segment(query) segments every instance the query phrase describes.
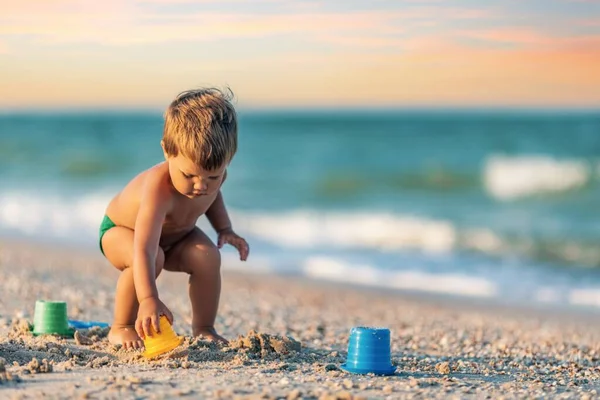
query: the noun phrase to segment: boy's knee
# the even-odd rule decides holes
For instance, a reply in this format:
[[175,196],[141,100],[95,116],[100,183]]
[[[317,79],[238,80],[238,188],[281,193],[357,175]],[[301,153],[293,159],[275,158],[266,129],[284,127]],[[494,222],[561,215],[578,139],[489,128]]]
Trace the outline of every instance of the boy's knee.
[[197,244],[193,249],[193,255],[191,258],[191,262],[188,266],[188,273],[192,273],[198,270],[204,271],[208,269],[211,270],[219,270],[221,265],[221,256],[219,251],[217,247],[213,245]]

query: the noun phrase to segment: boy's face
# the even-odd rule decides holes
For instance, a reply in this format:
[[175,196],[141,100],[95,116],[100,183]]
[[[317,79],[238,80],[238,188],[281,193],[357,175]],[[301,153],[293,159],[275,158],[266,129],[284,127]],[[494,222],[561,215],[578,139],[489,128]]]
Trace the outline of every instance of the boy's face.
[[205,170],[187,158],[179,154],[178,156],[167,158],[171,180],[176,190],[183,195],[191,199],[202,196],[214,194],[220,188],[226,168],[226,164],[217,169],[210,171]]

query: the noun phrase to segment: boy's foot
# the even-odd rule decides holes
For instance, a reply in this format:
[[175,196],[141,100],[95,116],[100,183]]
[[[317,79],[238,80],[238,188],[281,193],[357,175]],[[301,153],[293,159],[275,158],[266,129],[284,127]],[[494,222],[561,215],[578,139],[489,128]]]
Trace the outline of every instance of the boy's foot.
[[136,332],[134,327],[130,325],[112,325],[110,330],[108,334],[108,339],[111,344],[116,345],[122,345],[126,349],[140,349],[144,348],[144,344],[142,340]]
[[213,327],[201,327],[197,328],[193,327],[193,336],[202,336],[210,341],[216,342],[220,344],[227,345],[229,344],[228,340],[219,335]]

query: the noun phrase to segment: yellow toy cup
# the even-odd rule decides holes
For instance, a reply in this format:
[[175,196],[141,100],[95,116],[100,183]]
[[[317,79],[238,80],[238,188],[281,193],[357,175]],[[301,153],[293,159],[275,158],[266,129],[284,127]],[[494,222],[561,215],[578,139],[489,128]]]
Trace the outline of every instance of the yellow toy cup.
[[144,340],[145,349],[143,356],[148,359],[151,359],[168,352],[179,346],[183,342],[183,337],[178,337],[172,328],[167,318],[163,315],[159,318],[159,323],[161,334],[156,333],[152,324],[150,328],[152,333],[151,337],[147,336]]

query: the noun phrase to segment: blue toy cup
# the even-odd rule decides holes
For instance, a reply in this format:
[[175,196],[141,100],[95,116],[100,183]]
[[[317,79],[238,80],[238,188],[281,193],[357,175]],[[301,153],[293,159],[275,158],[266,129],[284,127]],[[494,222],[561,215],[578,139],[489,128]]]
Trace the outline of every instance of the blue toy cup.
[[340,367],[347,372],[359,374],[393,375],[396,369],[391,362],[390,335],[389,329],[385,328],[355,327],[351,329],[348,345],[348,351],[346,363]]

